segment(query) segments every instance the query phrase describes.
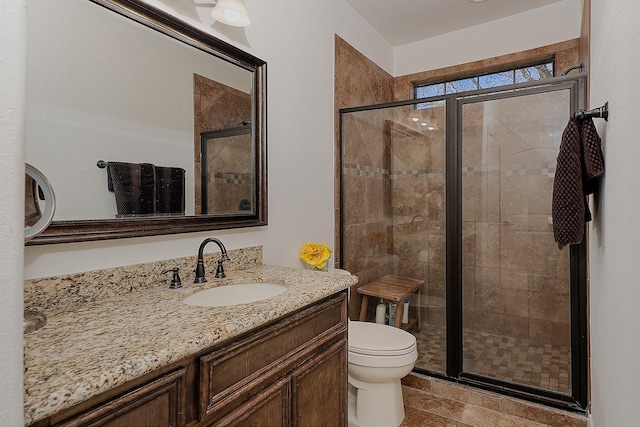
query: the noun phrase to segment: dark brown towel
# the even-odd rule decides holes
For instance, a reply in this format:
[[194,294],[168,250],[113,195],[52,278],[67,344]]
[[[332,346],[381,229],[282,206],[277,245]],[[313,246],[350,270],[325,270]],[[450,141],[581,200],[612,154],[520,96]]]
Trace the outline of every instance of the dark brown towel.
[[577,120],[574,115],[570,119],[563,133],[558,156],[553,189],[552,212],[554,237],[560,249],[569,244],[576,244],[582,242],[584,235],[584,224],[592,219],[586,196],[596,191],[598,184],[599,178],[604,172],[604,161],[601,149],[601,140],[591,118]]
[[29,175],[25,174],[25,226],[33,226],[39,221],[42,216],[38,200],[39,190],[38,183]]
[[156,203],[157,213],[162,214],[185,214],[185,170],[181,168],[171,167],[164,167],[156,166]]
[[139,163],[109,162],[107,166],[108,186],[109,190],[114,192],[117,208],[117,212],[118,216],[142,215],[156,214],[155,165],[147,163]]

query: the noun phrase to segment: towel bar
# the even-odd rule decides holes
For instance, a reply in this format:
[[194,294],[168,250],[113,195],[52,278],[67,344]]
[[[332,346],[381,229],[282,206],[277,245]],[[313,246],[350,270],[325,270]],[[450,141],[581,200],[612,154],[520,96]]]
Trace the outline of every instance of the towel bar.
[[608,121],[608,101],[601,107],[595,108],[591,110],[587,111],[583,110],[576,111],[576,119],[581,120],[589,117],[594,118],[602,118],[606,121]]

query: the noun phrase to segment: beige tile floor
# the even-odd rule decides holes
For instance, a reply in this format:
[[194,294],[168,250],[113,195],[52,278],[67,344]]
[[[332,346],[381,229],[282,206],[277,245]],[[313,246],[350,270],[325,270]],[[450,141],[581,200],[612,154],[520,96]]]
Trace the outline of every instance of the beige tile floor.
[[403,393],[405,405],[405,418],[400,427],[568,427],[587,427],[587,421],[585,416],[555,409],[509,397],[464,386],[412,373],[403,379]]
[[[571,393],[570,375],[571,371],[570,358],[570,350],[568,346],[554,346],[550,344],[535,343],[528,340],[470,331],[464,331],[464,371],[472,373],[497,378],[506,381],[535,387],[566,394]],[[416,367],[436,372],[445,372],[445,329],[423,324],[420,332],[414,334],[417,340],[419,358],[416,362]]]
[[[400,427],[587,427],[587,419],[584,415],[564,411],[481,390],[418,374],[412,373],[402,379],[405,408],[405,418]],[[350,423],[348,427],[358,427]]]

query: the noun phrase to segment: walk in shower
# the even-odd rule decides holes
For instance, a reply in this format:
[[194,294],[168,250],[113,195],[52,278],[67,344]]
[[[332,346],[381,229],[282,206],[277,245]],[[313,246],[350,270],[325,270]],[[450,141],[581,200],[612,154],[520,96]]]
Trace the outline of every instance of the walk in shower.
[[[584,75],[574,75],[487,90],[457,93],[452,95],[341,110],[341,190],[340,241],[341,267],[359,276],[358,287],[389,274],[425,281],[419,293],[411,297],[409,315],[422,321],[408,330],[417,337],[419,354],[415,370],[421,372],[519,396],[561,407],[584,408],[586,404],[586,272],[584,243],[559,250],[554,241],[551,220],[551,199],[557,155],[562,133],[572,111],[584,107]],[[350,307],[351,319],[359,317],[360,295],[353,289]],[[375,303],[369,305],[368,321],[374,319]]]

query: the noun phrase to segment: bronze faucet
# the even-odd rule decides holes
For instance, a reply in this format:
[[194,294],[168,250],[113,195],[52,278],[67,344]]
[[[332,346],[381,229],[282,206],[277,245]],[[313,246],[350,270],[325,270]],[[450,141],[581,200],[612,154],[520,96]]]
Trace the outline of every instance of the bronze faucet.
[[222,278],[226,277],[223,266],[223,262],[229,260],[226,249],[222,242],[216,238],[206,238],[201,244],[199,248],[198,255],[196,270],[195,269],[196,276],[193,283],[203,283],[208,281],[205,276],[205,272],[203,260],[203,252],[204,248],[208,243],[213,242],[217,244],[221,251],[221,256],[217,263],[218,263],[215,275],[215,278]]

